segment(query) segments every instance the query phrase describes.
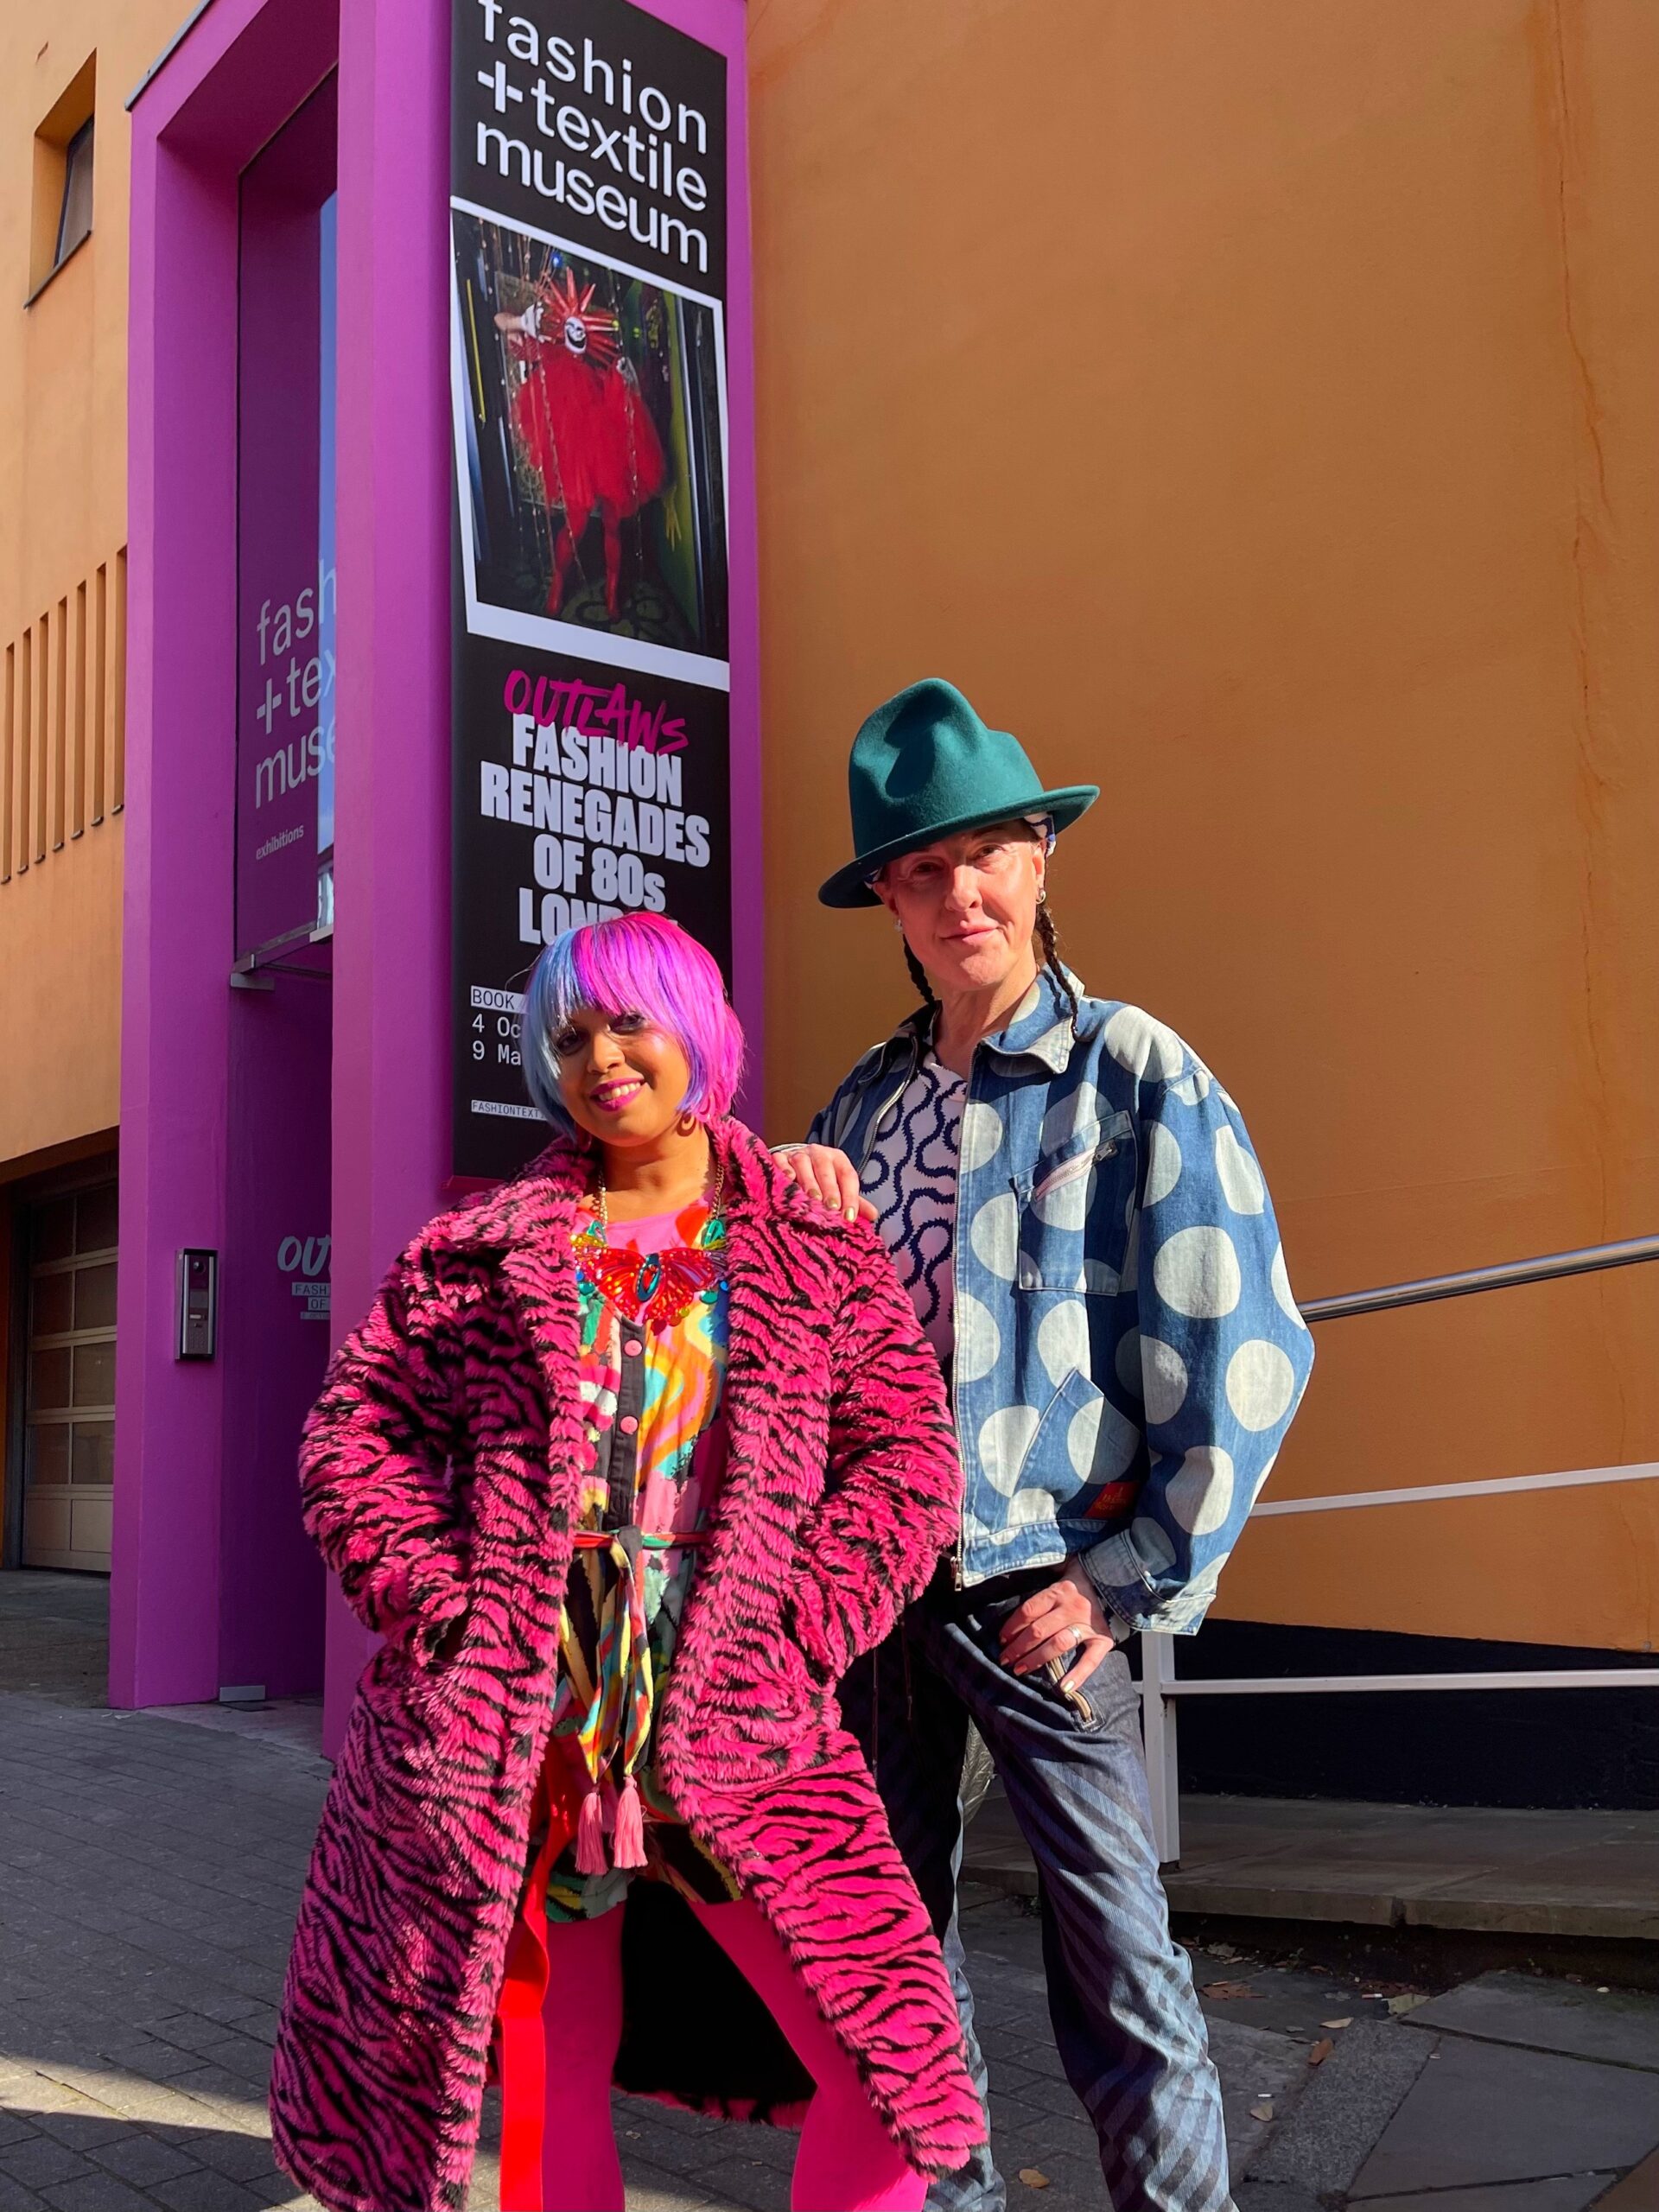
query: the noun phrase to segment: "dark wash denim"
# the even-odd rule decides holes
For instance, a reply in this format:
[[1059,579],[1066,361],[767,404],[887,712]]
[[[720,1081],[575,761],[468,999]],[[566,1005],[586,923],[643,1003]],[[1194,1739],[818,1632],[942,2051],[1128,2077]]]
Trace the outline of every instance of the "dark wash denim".
[[[941,1937],[963,2023],[969,2066],[983,2099],[988,2084],[957,1925],[956,1888],[963,1846],[959,1783],[969,1719],[980,1729],[1038,1868],[1044,1955],[1053,2031],[1065,2074],[1095,2126],[1114,2212],[1226,2212],[1231,2203],[1219,2086],[1185,1955],[1173,1942],[1153,1838],[1136,1692],[1123,1654],[1115,1649],[1072,1699],[1044,1676],[1016,1677],[998,1659],[1001,1625],[1023,1599],[1055,1579],[1048,1567],[955,1592],[944,1571],[899,1630],[845,1680],[842,1713],[868,1756],[898,1844]],[[935,2183],[927,2201],[933,2212],[1004,2212],[1007,2190],[987,2146],[969,2166]]]

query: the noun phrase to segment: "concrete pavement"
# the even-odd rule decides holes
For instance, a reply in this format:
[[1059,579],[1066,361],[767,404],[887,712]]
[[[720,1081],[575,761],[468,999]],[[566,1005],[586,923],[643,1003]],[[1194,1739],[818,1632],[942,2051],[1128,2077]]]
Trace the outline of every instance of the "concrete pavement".
[[[271,2167],[263,2106],[274,2009],[310,1834],[327,1777],[308,1708],[120,1715],[99,1706],[102,1586],[74,1577],[0,1576],[0,2212],[233,2212],[307,2204]],[[1225,2091],[1243,2212],[1659,2212],[1659,2000],[1572,1981],[1499,1974],[1446,1989],[1374,1981],[1362,1966],[1218,1948],[1194,1955]],[[1058,2069],[1046,2020],[1038,1923],[1027,1901],[974,1885],[966,1893],[965,1931],[994,2079],[994,2127],[1013,2203],[1071,2212],[1105,2205],[1091,2135]],[[616,2119],[634,2212],[782,2212],[794,2139],[769,2130],[728,2127],[620,2099]],[[498,2197],[487,2146],[472,2203],[491,2212]]]
[[[1193,1796],[1183,1798],[1180,1865],[1166,1875],[1172,1907],[1190,1915],[1519,1936],[1607,1944],[1659,1940],[1659,1812],[1586,1809],[1582,1811],[1399,1805]],[[1005,1800],[993,1796],[969,1835],[968,1865],[982,1880],[1014,1893],[1035,1894],[1035,1870]]]

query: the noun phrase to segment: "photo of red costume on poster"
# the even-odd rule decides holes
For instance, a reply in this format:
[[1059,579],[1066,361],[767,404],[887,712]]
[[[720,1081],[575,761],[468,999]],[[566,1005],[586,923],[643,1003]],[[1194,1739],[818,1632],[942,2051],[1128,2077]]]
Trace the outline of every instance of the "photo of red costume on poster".
[[723,407],[718,307],[544,236],[457,209],[455,239],[461,349],[469,397],[463,465],[472,493],[473,563],[478,601],[514,613],[723,660],[728,632]]
[[601,520],[604,544],[607,613],[613,619],[619,612],[622,519],[633,518],[662,491],[669,474],[662,447],[631,359],[622,351],[619,316],[593,307],[596,287],[592,282],[580,291],[568,264],[544,276],[530,306],[518,314],[499,311],[494,321],[524,372],[511,404],[512,428],[519,454],[540,480],[546,506],[562,514],[547,612],[558,615],[578,544],[594,515]]

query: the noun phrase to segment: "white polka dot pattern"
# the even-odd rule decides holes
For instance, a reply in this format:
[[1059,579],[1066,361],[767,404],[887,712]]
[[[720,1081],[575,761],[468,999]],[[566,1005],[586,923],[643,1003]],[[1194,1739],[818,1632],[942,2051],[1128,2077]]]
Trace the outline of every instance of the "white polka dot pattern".
[[1189,1385],[1188,1370],[1179,1350],[1160,1339],[1143,1336],[1141,1339],[1141,1363],[1147,1419],[1150,1426],[1160,1426],[1173,1420],[1185,1402]]
[[1040,1417],[1035,1407],[1022,1404],[997,1408],[984,1421],[978,1433],[977,1444],[980,1464],[988,1481],[1005,1498],[1013,1495],[1027,1453],[1038,1428]]
[[976,1173],[988,1165],[1002,1146],[1005,1128],[994,1107],[976,1100],[964,1106],[960,1129],[960,1163],[963,1174]]
[[1230,1125],[1224,1124],[1215,1134],[1215,1154],[1217,1179],[1226,1203],[1236,1213],[1260,1216],[1265,1205],[1265,1185],[1256,1161],[1241,1147]]
[[1038,1149],[1042,1156],[1049,1156],[1063,1151],[1083,1129],[1098,1127],[1101,1117],[1100,1095],[1092,1084],[1084,1082],[1046,1110],[1040,1124]]
[[1087,1310],[1078,1300],[1068,1299],[1052,1305],[1039,1321],[1037,1335],[1039,1354],[1050,1380],[1057,1386],[1075,1372],[1088,1374],[1091,1362]]
[[1132,1396],[1140,1399],[1144,1394],[1142,1374],[1141,1335],[1138,1326],[1129,1326],[1119,1339],[1115,1356],[1115,1370],[1121,1387]]
[[1306,1325],[1298,1309],[1290,1282],[1282,1248],[1280,1244],[1275,1249],[1270,1269],[1270,1283],[1273,1295],[1281,1311],[1300,1330],[1306,1331]]
[[993,1277],[1009,1284],[1014,1281],[1018,1266],[1019,1217],[1018,1204],[1013,1192],[1006,1190],[986,1202],[974,1216],[969,1230],[969,1244],[975,1255]]
[[954,1309],[955,1348],[954,1375],[959,1383],[975,1383],[994,1373],[1001,1351],[1001,1332],[990,1306],[965,1291],[956,1299]]
[[1159,1294],[1175,1313],[1192,1319],[1220,1319],[1232,1313],[1238,1304],[1243,1292],[1243,1278],[1235,1247],[1226,1230],[1217,1227],[1196,1226],[1179,1230],[1158,1248],[1154,1265],[1154,1281]]
[[1174,1191],[1180,1179],[1182,1162],[1181,1148],[1173,1133],[1160,1124],[1154,1124],[1150,1133],[1148,1145],[1148,1163],[1143,1203],[1149,1208],[1160,1203]]
[[1141,1435],[1138,1427],[1103,1397],[1079,1408],[1071,1418],[1067,1429],[1067,1449],[1072,1470],[1082,1482],[1098,1483],[1116,1481],[1128,1471],[1139,1448]]
[[1235,1467],[1230,1455],[1220,1446],[1204,1446],[1188,1450],[1164,1493],[1172,1516],[1190,1535],[1211,1535],[1225,1525],[1230,1513],[1235,1487]]
[[1255,1433],[1274,1427],[1289,1409],[1296,1390],[1296,1374],[1288,1356],[1275,1344],[1262,1338],[1247,1340],[1233,1353],[1227,1366],[1225,1387],[1227,1401],[1240,1425]]
[[1104,1042],[1109,1054],[1122,1068],[1148,1081],[1158,1082],[1179,1075],[1187,1054],[1177,1033],[1135,1007],[1121,1006],[1105,1026]]

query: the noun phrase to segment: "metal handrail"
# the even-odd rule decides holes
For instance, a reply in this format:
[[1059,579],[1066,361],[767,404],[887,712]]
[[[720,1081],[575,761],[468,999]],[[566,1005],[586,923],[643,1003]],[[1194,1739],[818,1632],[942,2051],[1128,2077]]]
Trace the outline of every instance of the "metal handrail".
[[1304,1319],[1310,1324],[1599,1271],[1659,1260],[1659,1236],[1651,1236],[1302,1302],[1299,1307]]
[[[1659,1669],[1529,1669],[1501,1672],[1181,1680],[1176,1676],[1174,1638],[1151,1631],[1142,1636],[1140,1689],[1143,1738],[1156,1846],[1160,1864],[1179,1865],[1180,1852],[1179,1786],[1175,1704],[1185,1697],[1515,1689],[1659,1688]],[[1312,1324],[1659,1260],[1659,1236],[1652,1236],[1309,1301],[1299,1307],[1304,1320]],[[1541,1487],[1587,1482],[1653,1478],[1659,1468],[1592,1470],[1522,1480],[1438,1486],[1421,1494],[1395,1491],[1280,1503],[1265,1510],[1291,1511],[1411,1502],[1444,1497],[1452,1490],[1471,1497],[1522,1486]]]

